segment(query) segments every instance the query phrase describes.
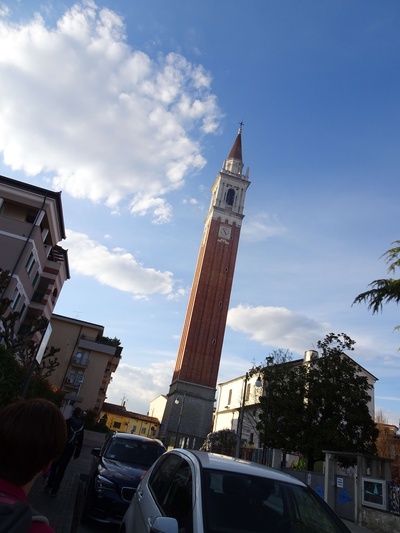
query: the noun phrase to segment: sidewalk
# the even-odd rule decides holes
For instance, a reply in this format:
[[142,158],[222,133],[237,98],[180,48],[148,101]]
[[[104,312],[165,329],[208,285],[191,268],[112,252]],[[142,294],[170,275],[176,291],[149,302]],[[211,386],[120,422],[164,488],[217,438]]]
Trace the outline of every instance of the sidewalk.
[[93,434],[93,432],[85,432],[84,444],[79,458],[75,460],[71,459],[64,476],[58,495],[54,497],[44,492],[44,483],[42,478],[37,479],[28,497],[28,500],[36,510],[46,516],[56,533],[74,533],[78,530],[80,503],[77,498],[81,499],[81,485],[82,487],[81,475],[84,482],[89,473],[93,457],[91,453],[92,448],[101,446],[105,438],[105,434]]

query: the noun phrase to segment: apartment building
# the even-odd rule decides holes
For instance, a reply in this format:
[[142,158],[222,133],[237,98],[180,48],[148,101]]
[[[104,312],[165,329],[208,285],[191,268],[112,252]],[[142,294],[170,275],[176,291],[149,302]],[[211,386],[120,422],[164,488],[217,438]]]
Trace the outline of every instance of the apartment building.
[[23,334],[30,331],[32,321],[39,316],[50,319],[64,283],[70,277],[67,252],[58,244],[66,237],[60,192],[55,192],[5,177],[0,175],[0,269],[10,271],[10,279],[1,297],[10,299],[12,310],[20,313],[15,328],[15,333]]
[[51,321],[52,332],[47,345],[61,349],[56,355],[60,364],[50,376],[49,381],[56,387],[64,393],[64,403],[62,407],[64,413],[67,417],[75,405],[85,410],[93,410],[101,412],[106,397],[107,389],[121,359],[122,348],[119,344],[118,339],[109,338],[104,336],[104,327],[99,325],[59,315],[53,314]]
[[152,438],[157,438],[159,433],[160,423],[159,419],[151,416],[144,415],[126,410],[125,405],[117,405],[108,403],[104,403],[101,412],[100,420],[111,430],[121,432],[134,434]]

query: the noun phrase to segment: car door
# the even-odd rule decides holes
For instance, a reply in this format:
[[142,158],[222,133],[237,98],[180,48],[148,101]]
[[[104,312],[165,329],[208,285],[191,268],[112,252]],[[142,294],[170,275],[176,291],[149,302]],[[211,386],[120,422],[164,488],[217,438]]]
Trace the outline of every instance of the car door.
[[183,458],[177,454],[171,453],[164,456],[155,467],[146,481],[146,483],[142,483],[136,495],[139,513],[135,513],[135,521],[141,521],[133,524],[138,527],[134,531],[146,532],[150,531],[150,528],[157,516],[165,516],[177,519],[180,533],[193,533],[193,502],[192,493],[193,489],[192,474],[189,463]]

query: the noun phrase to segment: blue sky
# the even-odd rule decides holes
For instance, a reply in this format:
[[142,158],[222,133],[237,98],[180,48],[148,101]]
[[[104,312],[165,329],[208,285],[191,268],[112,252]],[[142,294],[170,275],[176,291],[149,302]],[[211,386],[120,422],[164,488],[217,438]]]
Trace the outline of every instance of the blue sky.
[[68,239],[60,244],[69,250],[71,278],[64,286],[55,312],[104,325],[106,335],[120,338],[124,349],[121,363],[108,392],[108,401],[120,404],[124,396],[131,411],[147,412],[150,399],[168,391],[213,182],[234,141],[239,123],[243,121],[243,159],[251,174],[219,377],[221,383],[242,374],[277,348],[290,349],[297,358],[330,332],[345,332],[357,342],[351,357],[378,378],[375,390],[376,406],[394,424],[400,420],[400,333],[393,328],[400,322],[397,306],[385,306],[383,313],[373,317],[364,305],[351,306],[354,299],[373,280],[386,277],[386,265],[381,256],[399,236],[400,8],[398,1],[238,0],[187,2],[157,0],[77,2],[1,0],[0,5],[0,172],[9,177],[61,191]]

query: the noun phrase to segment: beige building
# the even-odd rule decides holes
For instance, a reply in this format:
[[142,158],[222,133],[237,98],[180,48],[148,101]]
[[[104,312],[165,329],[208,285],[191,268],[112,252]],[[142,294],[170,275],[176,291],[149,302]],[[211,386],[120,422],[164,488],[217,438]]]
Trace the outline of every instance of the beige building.
[[53,314],[51,321],[52,332],[48,345],[61,349],[56,355],[60,363],[48,380],[65,394],[63,407],[64,413],[67,417],[74,406],[78,406],[85,410],[93,410],[101,412],[106,396],[108,386],[112,378],[112,374],[116,371],[121,358],[122,348],[119,344],[118,339],[111,339],[104,336],[104,327],[99,325],[59,315]]
[[157,418],[140,414],[133,412],[127,411],[124,405],[117,405],[108,403],[104,403],[101,412],[100,420],[111,430],[154,438],[158,437],[160,425],[160,422]]
[[60,192],[55,192],[5,177],[0,175],[0,269],[10,271],[10,280],[1,297],[11,299],[11,306],[13,311],[19,312],[19,319],[16,324],[15,333],[23,334],[30,331],[33,319],[40,317],[50,319],[64,283],[70,277],[67,252],[58,244],[66,238]]

